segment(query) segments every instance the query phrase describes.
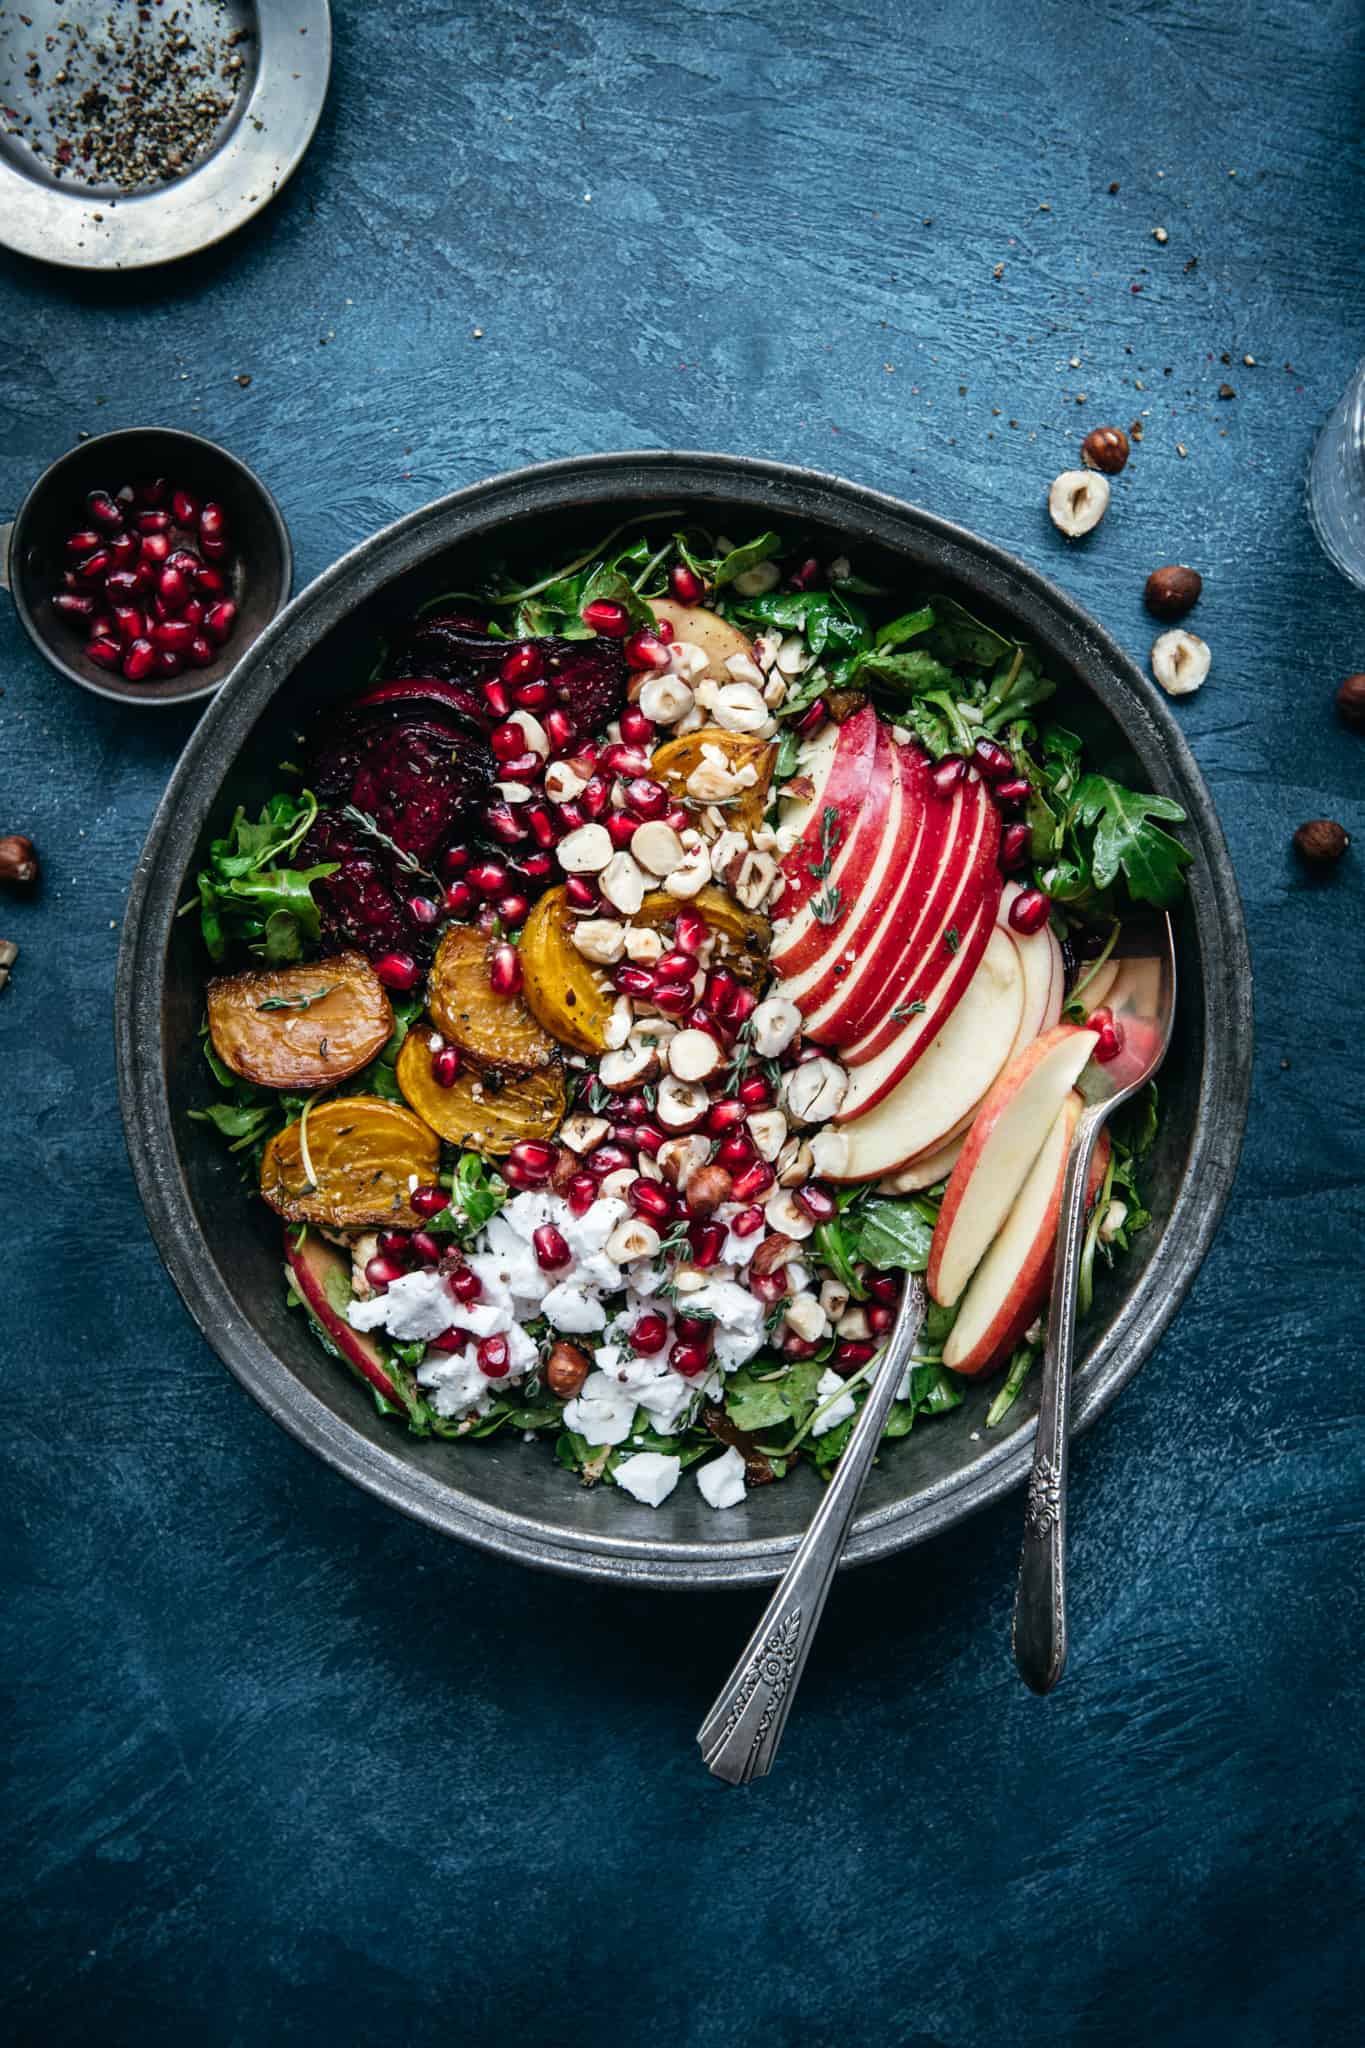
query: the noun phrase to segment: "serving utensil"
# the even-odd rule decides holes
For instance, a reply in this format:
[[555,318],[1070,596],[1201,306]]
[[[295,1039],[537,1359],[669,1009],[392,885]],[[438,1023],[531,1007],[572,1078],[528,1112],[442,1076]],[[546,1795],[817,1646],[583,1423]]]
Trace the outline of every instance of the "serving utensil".
[[921,1276],[907,1275],[898,1314],[853,1430],[815,1514],[781,1582],[696,1738],[709,1771],[729,1784],[745,1783],[770,1771],[865,1482],[922,1326],[927,1302]]
[[1120,1038],[1118,1053],[1104,1064],[1092,1058],[1076,1084],[1085,1104],[1074,1132],[1063,1181],[1053,1279],[1044,1350],[1038,1417],[1013,1618],[1013,1649],[1019,1673],[1036,1693],[1047,1694],[1061,1678],[1067,1655],[1066,1578],[1066,1487],[1072,1375],[1082,1251],[1087,1222],[1085,1193],[1095,1146],[1107,1119],[1157,1072],[1170,1044],[1176,1001],[1176,969],[1171,919],[1164,915],[1125,926],[1118,945],[1119,971],[1104,999]]

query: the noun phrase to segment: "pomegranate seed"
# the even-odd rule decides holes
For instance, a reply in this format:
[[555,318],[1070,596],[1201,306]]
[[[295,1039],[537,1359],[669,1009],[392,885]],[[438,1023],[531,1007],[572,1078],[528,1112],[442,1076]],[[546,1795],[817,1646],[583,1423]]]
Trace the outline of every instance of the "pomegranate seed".
[[527,838],[529,829],[526,814],[526,807],[521,805],[514,806],[503,801],[488,804],[484,812],[484,822],[491,834],[507,845],[515,845]]
[[776,1178],[773,1166],[763,1159],[757,1159],[734,1179],[731,1192],[732,1199],[746,1205],[768,1191],[774,1184]]
[[633,1094],[617,1099],[617,1111],[622,1119],[633,1124],[644,1120],[649,1114],[649,1105],[643,1094]]
[[[158,477],[140,479],[133,487],[132,497],[128,502],[135,502],[142,506],[154,507],[163,505],[169,493],[169,485],[167,479]],[[124,494],[120,492],[119,497],[121,502]]]
[[688,1027],[706,1031],[710,1035],[724,1048],[728,1046],[732,1035],[726,1025],[704,1006],[698,1005],[688,1015]]
[[680,1017],[690,1009],[693,1000],[691,984],[664,981],[655,983],[651,999],[656,1008],[668,1017]]
[[584,1171],[573,1176],[566,1189],[566,1199],[571,1210],[577,1216],[584,1215],[597,1199],[597,1184],[592,1175]]
[[205,502],[199,515],[198,526],[201,539],[205,542],[226,540],[226,520],[222,507],[214,502]]
[[692,1263],[700,1269],[708,1269],[720,1261],[727,1233],[725,1226],[712,1221],[693,1223],[689,1229],[689,1240]]
[[489,744],[493,753],[498,760],[505,761],[521,753],[524,747],[524,733],[521,725],[509,721],[497,725],[489,735]]
[[465,917],[473,907],[475,900],[473,891],[468,883],[458,879],[447,888],[444,899],[444,907],[448,914],[457,918]]
[[204,624],[205,608],[197,598],[191,598],[184,606],[180,616],[197,630]]
[[691,815],[684,806],[676,806],[665,813],[664,821],[675,831],[680,833],[689,828],[692,822]]
[[226,579],[220,571],[208,565],[201,565],[193,571],[197,587],[208,597],[220,597],[226,594],[228,587]]
[[655,738],[655,724],[635,705],[627,705],[621,714],[619,722],[623,742],[631,745],[650,746]]
[[625,792],[628,806],[642,820],[648,821],[662,818],[669,807],[669,795],[664,785],[649,777],[637,776],[627,782]]
[[1025,801],[1029,797],[1031,785],[1026,778],[1017,776],[997,783],[994,788],[994,794],[998,802],[1011,804]]
[[983,778],[992,783],[1000,783],[1014,776],[1014,765],[1012,756],[994,740],[983,736],[977,740],[973,749],[973,759]]
[[792,1360],[805,1360],[814,1356],[820,1347],[817,1341],[800,1338],[795,1332],[789,1330],[784,1332],[782,1339],[782,1350],[785,1357]]
[[737,1215],[730,1219],[729,1230],[742,1238],[748,1238],[763,1229],[765,1221],[763,1210],[755,1205],[743,1210]]
[[948,754],[931,769],[931,779],[938,792],[945,797],[950,796],[967,771],[964,757]]
[[113,557],[106,547],[100,547],[79,564],[77,572],[80,580],[88,583],[98,581],[110,571],[113,566]]
[[144,545],[136,535],[125,532],[118,532],[109,536],[106,545],[115,566],[119,568],[131,567],[138,559],[140,554],[144,551]]
[[603,822],[614,847],[619,851],[628,850],[636,832],[643,821],[624,810],[610,811]]
[[1123,1046],[1123,1034],[1110,1009],[1106,1007],[1092,1011],[1087,1025],[1098,1033],[1098,1041],[1092,1056],[1098,1064],[1107,1064],[1117,1057]]
[[895,1311],[886,1305],[871,1303],[865,1311],[869,1327],[874,1335],[884,1335],[892,1326],[895,1320]]
[[668,1326],[664,1316],[651,1312],[640,1315],[630,1329],[628,1340],[632,1348],[638,1355],[651,1356],[662,1350],[668,1341]]
[[999,856],[999,865],[1004,873],[1014,872],[1026,863],[1031,849],[1032,828],[1026,823],[1018,822],[1007,826],[1001,836]]
[[795,1203],[817,1224],[829,1222],[837,1213],[837,1201],[827,1185],[818,1181],[812,1181],[795,1191]]
[[647,1121],[638,1121],[633,1128],[633,1141],[638,1151],[647,1153],[652,1157],[657,1156],[666,1140],[666,1134],[659,1126]]
[[505,928],[517,927],[523,922],[529,912],[530,906],[528,897],[516,892],[509,892],[498,899],[496,906],[497,914]]
[[111,599],[118,598],[128,599],[145,594],[155,583],[155,573],[150,563],[141,562],[132,568],[111,570],[105,581],[106,592]]
[[194,666],[203,668],[212,664],[217,657],[217,650],[204,634],[200,633],[195,636],[189,651],[189,657]]
[[868,1339],[844,1339],[837,1344],[833,1356],[833,1361],[836,1369],[842,1368],[849,1371],[862,1367],[876,1354],[878,1347],[875,1341]]
[[649,757],[642,748],[617,741],[609,743],[601,750],[600,765],[606,772],[624,777],[647,777],[651,764]]
[[538,680],[524,682],[516,685],[513,691],[513,698],[519,708],[532,712],[540,711],[551,702],[551,686],[547,681]]
[[543,1182],[548,1179],[553,1169],[557,1153],[556,1147],[541,1140],[522,1140],[513,1145],[507,1156],[507,1163],[531,1180]]
[[654,964],[654,972],[661,980],[675,980],[690,979],[696,970],[696,960],[691,954],[680,950],[663,953]]
[[656,1223],[667,1223],[675,1213],[675,1198],[673,1192],[664,1182],[642,1177],[632,1183],[628,1195],[628,1202],[634,1212]]
[[184,662],[182,655],[170,649],[160,648],[157,653],[156,673],[163,678],[172,678],[183,672]]
[[788,579],[791,588],[798,590],[809,589],[819,579],[820,565],[814,557],[807,558],[792,571]]
[[600,599],[590,602],[582,608],[580,615],[584,623],[596,633],[608,638],[625,638],[630,631],[629,616],[624,606],[612,600]]
[[396,950],[387,953],[374,963],[374,970],[379,979],[387,986],[402,991],[412,990],[419,978],[419,969],[416,961],[410,954]]
[[375,1289],[383,1291],[394,1281],[402,1276],[404,1269],[397,1261],[377,1253],[367,1261],[364,1270],[366,1280]]
[[138,511],[134,514],[133,525],[140,534],[147,535],[164,533],[168,531],[172,523],[170,512],[164,509],[150,509]]
[[96,489],[88,493],[86,503],[87,515],[99,526],[114,529],[121,529],[123,524],[123,511],[106,491]]
[[772,1305],[781,1300],[790,1292],[787,1280],[785,1265],[767,1273],[749,1273],[746,1283],[750,1292],[766,1305]]
[[52,594],[51,602],[54,608],[65,617],[84,621],[94,618],[96,601],[92,595],[63,591]]
[[463,1064],[462,1055],[457,1047],[448,1044],[432,1055],[431,1064],[432,1077],[443,1090],[452,1087],[459,1076]]
[[402,1264],[410,1264],[411,1254],[409,1232],[397,1230],[387,1230],[378,1232],[377,1239],[378,1252]]
[[1037,933],[1048,923],[1052,908],[1050,898],[1040,890],[1022,890],[1014,899],[1010,906],[1008,920],[1011,928],[1025,935]]
[[469,868],[467,878],[469,885],[480,894],[486,897],[496,896],[506,888],[508,879],[508,869],[502,860],[489,858],[479,862]]
[[409,914],[416,923],[422,926],[434,925],[440,914],[439,906],[434,899],[421,895],[415,895],[407,900],[406,907]]
[[432,1267],[437,1264],[443,1255],[443,1248],[438,1239],[425,1231],[417,1231],[412,1234],[410,1242],[412,1251],[421,1264]]
[[547,879],[554,869],[553,855],[545,851],[536,851],[521,855],[514,870],[509,870],[517,878],[532,883]]
[[96,636],[87,641],[84,651],[87,658],[101,668],[112,670],[120,666],[122,659],[122,650],[118,642],[110,638]]
[[526,819],[530,834],[541,848],[548,850],[555,845],[558,835],[556,824],[549,810],[542,804],[532,804],[526,810]]
[[738,1100],[746,1109],[763,1108],[771,1105],[773,1092],[771,1085],[763,1075],[753,1074],[747,1076],[741,1081],[738,1092]]
[[553,1271],[567,1266],[573,1257],[569,1244],[559,1229],[550,1223],[534,1229],[532,1236],[532,1244],[538,1264],[544,1271]]
[[544,722],[546,734],[554,751],[564,754],[573,744],[577,735],[576,728],[570,715],[562,706],[556,705],[547,712]]
[[795,722],[795,731],[804,736],[813,732],[826,722],[828,715],[828,708],[824,697],[818,697]]
[[128,680],[139,681],[146,679],[156,667],[157,650],[148,638],[139,636],[128,645],[123,655],[122,664],[123,673]]
[[645,628],[635,632],[625,642],[624,652],[629,668],[639,671],[648,670],[656,671],[668,668],[669,658],[665,644],[655,631]]
[[480,1277],[469,1266],[465,1265],[456,1268],[449,1278],[449,1285],[457,1300],[463,1305],[469,1305],[482,1298],[483,1286]]
[[476,1349],[476,1357],[480,1368],[486,1377],[496,1379],[506,1376],[509,1367],[507,1341],[505,1336],[498,1334],[480,1340]]
[[441,858],[440,869],[443,876],[451,878],[463,873],[469,866],[472,856],[468,846],[456,845],[447,849]]
[[204,617],[204,629],[208,636],[220,645],[227,641],[234,627],[237,608],[232,601],[220,601],[211,607]]
[[500,680],[493,679],[486,682],[482,686],[484,698],[491,712],[500,720],[505,720],[511,708],[511,701],[508,689]]
[[69,535],[65,543],[66,552],[77,559],[87,557],[107,544],[105,537],[95,529],[85,529],[76,531]]
[[[167,534],[152,534],[142,537],[139,548],[139,557],[154,567],[169,565],[172,559],[171,541]],[[193,574],[199,573],[196,559],[196,566],[187,572]],[[136,536],[128,537],[135,540]]]
[[723,1135],[742,1126],[745,1120],[745,1107],[735,1098],[726,1098],[712,1103],[705,1120],[707,1130],[716,1135]]
[[709,1358],[707,1350],[700,1345],[689,1343],[675,1343],[669,1351],[669,1362],[678,1373],[687,1378],[696,1377],[707,1369]]
[[633,1163],[629,1152],[620,1143],[603,1143],[588,1154],[584,1162],[585,1169],[596,1179],[605,1178],[608,1174],[630,1167]]
[[732,1171],[745,1168],[756,1158],[756,1152],[752,1140],[743,1129],[732,1129],[720,1141],[716,1149],[714,1163]]
[[676,562],[669,570],[669,583],[673,596],[683,605],[693,605],[698,603],[704,593],[704,586],[700,577],[684,562]]
[[583,910],[591,910],[599,907],[601,901],[600,894],[595,884],[588,877],[572,875],[566,878],[564,885],[566,899],[573,908]]
[[[167,566],[178,570],[189,577],[197,579],[205,566],[196,551],[183,547],[173,548],[167,542],[164,550],[156,550],[156,557]],[[143,555],[153,555],[144,542]]]
[[501,944],[494,949],[489,964],[489,984],[494,993],[503,997],[511,997],[519,991],[522,985],[522,967],[516,948],[509,944]]
[[610,800],[610,785],[604,776],[593,774],[584,785],[575,801],[578,809],[586,820],[600,820],[607,811]]
[[701,914],[689,906],[682,906],[675,917],[673,940],[675,947],[682,952],[695,956],[706,941],[709,928]]
[[198,501],[182,488],[177,488],[172,491],[171,510],[175,523],[183,528],[192,528],[198,524],[201,509]]
[[533,642],[525,641],[514,646],[503,659],[499,672],[501,680],[510,686],[536,680],[543,676],[545,665],[544,653]]
[[184,620],[172,619],[155,622],[149,627],[147,636],[158,648],[173,651],[182,656],[188,653],[197,636],[194,627]]
[[652,997],[654,990],[654,978],[646,968],[626,963],[615,970],[614,983],[619,992],[634,997]]
[[92,617],[89,622],[88,630],[90,638],[104,638],[115,640],[119,639],[119,630],[113,614],[101,612]]
[[682,1341],[697,1344],[709,1350],[713,1337],[713,1325],[709,1317],[680,1312],[676,1315],[674,1335]]
[[467,1332],[451,1327],[428,1340],[431,1346],[439,1351],[449,1354],[457,1353],[465,1349],[470,1340]]

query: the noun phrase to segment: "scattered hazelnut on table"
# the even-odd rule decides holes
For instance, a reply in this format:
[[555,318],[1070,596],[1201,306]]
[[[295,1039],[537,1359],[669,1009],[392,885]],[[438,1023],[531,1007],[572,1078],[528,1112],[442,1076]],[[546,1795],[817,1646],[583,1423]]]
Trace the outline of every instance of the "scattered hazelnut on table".
[[1349,848],[1350,836],[1336,820],[1316,819],[1302,823],[1293,835],[1293,848],[1300,858],[1311,865],[1330,865],[1340,860]]
[[1105,476],[1086,470],[1065,471],[1055,479],[1049,491],[1048,510],[1054,524],[1068,540],[1083,537],[1098,525],[1108,507],[1110,491]]
[[1096,426],[1085,436],[1081,448],[1082,463],[1087,467],[1113,476],[1121,472],[1129,459],[1130,449],[1129,437],[1121,428],[1112,425]]
[[8,985],[11,969],[18,957],[18,947],[12,942],[0,940],[0,992]]
[[1151,650],[1150,660],[1153,677],[1168,694],[1175,696],[1193,693],[1199,689],[1208,676],[1211,663],[1210,649],[1202,639],[1180,628],[1159,635]]
[[1365,730],[1365,673],[1355,673],[1345,678],[1336,694],[1336,702],[1339,715],[1348,726],[1356,730]]
[[1202,578],[1199,573],[1185,566],[1169,565],[1154,570],[1147,580],[1144,591],[1144,600],[1148,609],[1158,617],[1172,619],[1181,617],[1196,604],[1202,592]]
[[0,882],[25,887],[37,881],[40,870],[38,856],[32,842],[25,836],[16,834],[0,837]]
[[544,1367],[544,1380],[553,1394],[565,1400],[575,1397],[580,1391],[591,1369],[590,1361],[584,1352],[574,1344],[561,1340],[552,1346]]

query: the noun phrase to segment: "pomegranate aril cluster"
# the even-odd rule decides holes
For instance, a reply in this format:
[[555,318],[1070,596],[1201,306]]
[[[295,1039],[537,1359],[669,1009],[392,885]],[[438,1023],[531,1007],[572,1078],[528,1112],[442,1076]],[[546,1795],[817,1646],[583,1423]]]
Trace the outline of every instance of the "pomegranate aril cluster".
[[94,665],[136,682],[173,678],[188,668],[208,668],[236,629],[237,611],[226,570],[231,538],[222,507],[160,477],[122,486],[116,493],[94,488],[86,497],[83,523],[67,535],[62,587],[51,596],[54,609],[85,637],[85,654]]

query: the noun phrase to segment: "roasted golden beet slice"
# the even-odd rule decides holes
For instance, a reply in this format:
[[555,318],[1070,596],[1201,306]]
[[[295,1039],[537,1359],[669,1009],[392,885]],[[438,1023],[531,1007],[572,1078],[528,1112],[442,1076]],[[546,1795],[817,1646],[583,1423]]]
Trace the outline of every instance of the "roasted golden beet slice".
[[[722,938],[717,960],[745,982],[756,982],[769,972],[768,955],[771,942],[771,927],[768,918],[744,908],[719,886],[707,885],[689,903]],[[631,923],[660,927],[669,924],[681,908],[678,900],[662,890],[648,893]]]
[[410,1181],[428,1185],[436,1179],[440,1157],[439,1139],[426,1122],[401,1105],[373,1096],[341,1096],[316,1105],[306,1113],[306,1165],[302,1119],[290,1125],[267,1144],[261,1164],[261,1194],[285,1218],[345,1229],[368,1227],[419,1227],[421,1220],[409,1205]]
[[396,1075],[401,1092],[425,1123],[450,1143],[495,1158],[506,1154],[520,1139],[551,1139],[565,1114],[566,1093],[562,1072],[557,1064],[517,1077],[467,1064],[450,1088],[442,1087],[433,1076],[428,1027],[421,1022],[410,1031],[397,1057]]
[[444,1037],[478,1066],[514,1076],[548,1067],[556,1058],[556,1046],[520,995],[496,995],[489,983],[490,942],[475,926],[453,925],[444,934],[430,974],[427,1001],[433,1020]]
[[574,919],[562,887],[549,890],[534,906],[523,928],[519,945],[525,1000],[541,1025],[559,1042],[583,1053],[600,1053],[606,1049],[605,1029],[612,1010],[612,999],[601,992],[588,961],[575,949],[570,936]]
[[[652,754],[652,774],[666,785],[677,801],[702,809],[709,802],[720,802],[728,826],[749,834],[762,823],[776,756],[774,742],[751,735],[732,732],[717,726],[704,726],[665,743]],[[724,758],[724,767],[733,775],[751,763],[755,771],[756,781],[725,795],[725,771],[713,768],[702,749],[716,749]],[[707,794],[708,783],[718,794]],[[689,787],[695,777],[697,787]]]
[[220,1059],[235,1073],[256,1085],[300,1091],[331,1087],[365,1067],[381,1050],[395,1028],[390,1000],[366,958],[350,950],[309,963],[218,977],[207,984],[207,1008],[210,1037]]

